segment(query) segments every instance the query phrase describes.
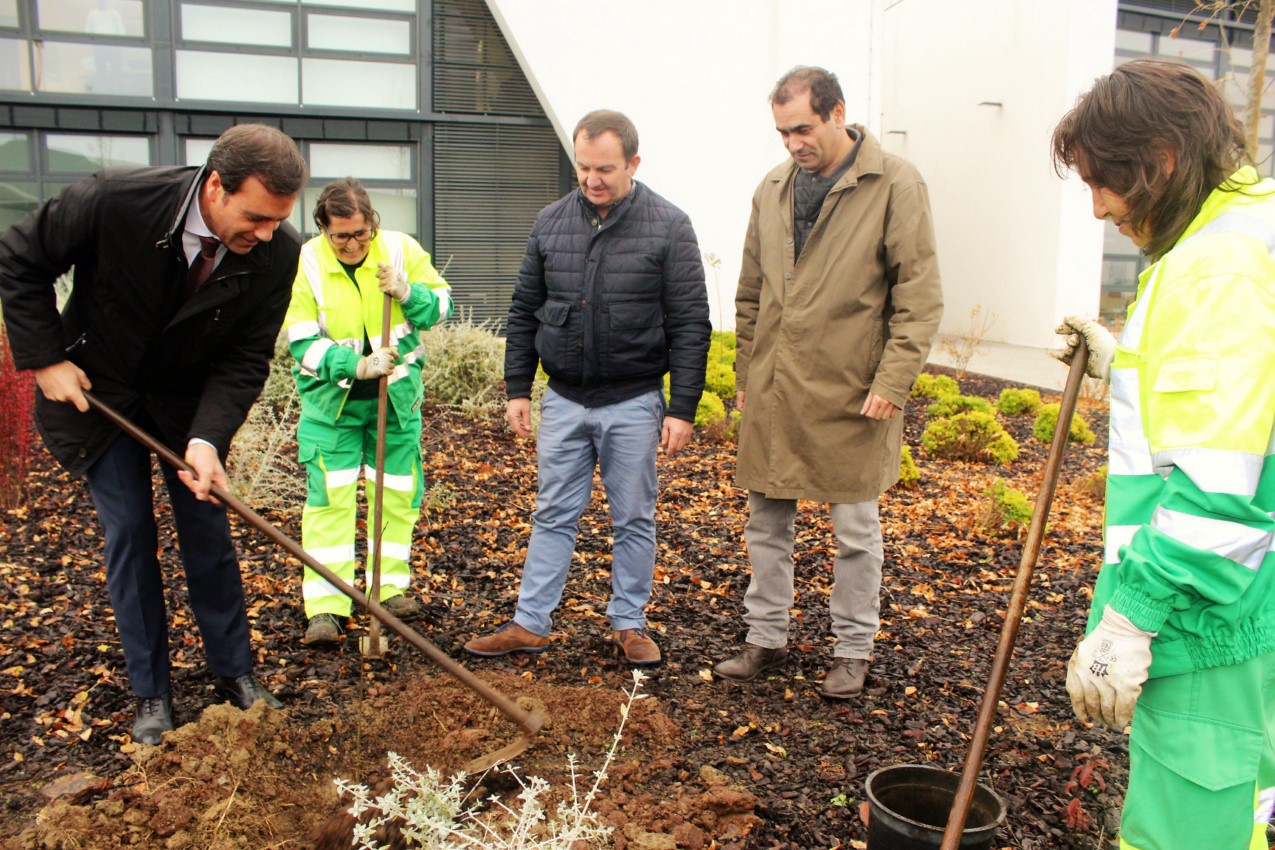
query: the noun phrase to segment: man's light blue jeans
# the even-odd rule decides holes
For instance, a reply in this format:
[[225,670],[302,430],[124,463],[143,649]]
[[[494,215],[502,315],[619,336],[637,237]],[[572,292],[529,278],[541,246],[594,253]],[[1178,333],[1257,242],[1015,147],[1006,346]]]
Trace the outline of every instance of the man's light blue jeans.
[[579,520],[590,500],[595,466],[599,468],[609,503],[613,533],[612,596],[606,613],[615,631],[645,627],[644,609],[649,599],[655,559],[655,509],[657,494],[656,457],[666,408],[660,389],[614,404],[590,409],[570,401],[550,389],[543,399],[537,444],[539,491],[514,621],[534,633],[548,637],[552,628],[552,614],[561,599],[575,547]]

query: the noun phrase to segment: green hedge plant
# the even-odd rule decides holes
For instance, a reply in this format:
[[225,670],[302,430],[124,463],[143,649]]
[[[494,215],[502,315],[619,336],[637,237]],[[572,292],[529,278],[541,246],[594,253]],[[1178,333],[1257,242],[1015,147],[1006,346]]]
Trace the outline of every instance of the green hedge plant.
[[[1054,438],[1060,407],[1060,403],[1053,403],[1042,406],[1033,424],[1033,436],[1042,442],[1051,443]],[[1089,444],[1094,443],[1095,435],[1086,420],[1078,414],[1074,414],[1069,430],[1068,441],[1072,443]]]
[[1030,525],[1033,514],[1033,507],[1024,493],[1008,485],[1004,479],[997,477],[984,492],[985,499],[979,504],[979,509],[974,518],[974,526],[990,536],[997,537],[1019,537]]
[[1006,388],[1000,392],[997,404],[999,412],[1008,416],[1014,416],[1028,414],[1033,415],[1038,412],[1042,404],[1042,400],[1040,394],[1037,390],[1025,388]]
[[922,436],[921,446],[929,454],[946,459],[1005,464],[1017,457],[1018,445],[990,413],[971,411],[931,421]]
[[911,396],[915,398],[923,398],[938,399],[948,396],[961,394],[958,382],[949,376],[926,373],[921,373],[912,387]]
[[993,414],[995,409],[989,401],[979,396],[959,395],[950,395],[939,399],[927,408],[926,415],[930,418],[940,418],[949,417],[958,413],[972,411]]

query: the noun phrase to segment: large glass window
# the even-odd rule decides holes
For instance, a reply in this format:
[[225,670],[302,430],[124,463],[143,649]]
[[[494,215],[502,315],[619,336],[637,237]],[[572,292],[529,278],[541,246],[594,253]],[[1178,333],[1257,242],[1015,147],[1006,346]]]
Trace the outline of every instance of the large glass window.
[[28,134],[24,133],[0,132],[0,171],[24,172],[33,172],[30,150],[30,140]]
[[144,37],[144,9],[142,0],[36,0],[39,30],[90,34],[95,35]]
[[307,19],[307,44],[311,49],[349,51],[403,55],[410,55],[412,27],[408,21],[318,14],[308,14]]
[[7,27],[17,27],[19,23],[18,19],[17,4],[17,0],[0,0],[0,26]]
[[153,86],[151,50],[147,48],[102,44],[51,42],[37,42],[36,65],[37,72],[36,89],[41,92],[104,94],[145,97],[153,96]]
[[34,211],[42,201],[38,182],[5,180],[0,180],[0,232],[6,230],[30,212]]
[[179,50],[176,54],[176,90],[179,99],[264,103],[298,103],[298,89],[297,58],[290,56],[271,56],[236,53],[232,54]]
[[107,166],[144,166],[152,164],[151,145],[149,137],[133,136],[102,136],[73,134],[46,134],[49,171],[55,173],[78,173],[89,174]]
[[414,180],[414,173],[412,167],[412,146],[311,143],[309,153],[309,161],[312,177],[317,178],[339,178],[353,175],[362,180]]
[[301,0],[303,5],[332,7],[337,6],[355,9],[363,9],[393,12],[416,13],[418,4],[416,0]]
[[273,11],[201,5],[184,3],[181,7],[181,31],[183,40],[187,42],[213,42],[289,48],[293,46],[292,14],[284,11]]
[[306,58],[302,60],[302,94],[304,104],[314,106],[347,106],[392,109],[417,109],[417,67],[413,64],[399,64]]
[[216,139],[189,138],[185,142],[185,165],[201,165],[205,163]]
[[23,40],[13,39],[0,39],[0,89],[14,91],[30,91],[31,87],[27,42]]

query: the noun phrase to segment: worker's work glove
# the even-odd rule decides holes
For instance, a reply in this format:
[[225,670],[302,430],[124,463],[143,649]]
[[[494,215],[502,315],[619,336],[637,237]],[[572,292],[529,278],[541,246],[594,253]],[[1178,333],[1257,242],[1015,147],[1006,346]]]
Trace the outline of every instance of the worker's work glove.
[[404,275],[386,263],[379,263],[377,272],[380,290],[401,303],[405,302],[410,293],[410,286]]
[[1095,629],[1079,643],[1068,664],[1066,684],[1075,713],[1082,721],[1104,723],[1121,730],[1129,724],[1152,660],[1150,645],[1156,634],[1140,630],[1125,616],[1117,612],[1108,605]]
[[389,374],[394,368],[399,356],[395,348],[387,346],[377,349],[370,354],[362,357],[358,361],[356,367],[356,378],[360,380],[372,378],[379,378]]
[[1086,365],[1086,372],[1089,376],[1109,381],[1110,366],[1115,353],[1116,341],[1110,332],[1097,321],[1075,316],[1064,317],[1062,324],[1055,329],[1057,334],[1067,337],[1064,350],[1054,355],[1064,363],[1070,366],[1081,335],[1085,339],[1088,351],[1088,359]]

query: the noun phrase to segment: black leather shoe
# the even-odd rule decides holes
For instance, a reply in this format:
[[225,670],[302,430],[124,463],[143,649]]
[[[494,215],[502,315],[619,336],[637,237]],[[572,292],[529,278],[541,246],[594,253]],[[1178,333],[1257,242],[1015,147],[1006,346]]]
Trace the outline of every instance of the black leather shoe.
[[249,673],[236,677],[215,677],[214,698],[220,702],[230,702],[242,710],[247,710],[259,699],[264,701],[268,707],[280,710],[283,706],[281,702],[262,687],[253,674]]
[[172,716],[171,692],[167,692],[160,697],[148,698],[137,698],[135,705],[135,719],[130,736],[135,742],[151,745],[158,745],[162,743],[162,733],[175,728]]

